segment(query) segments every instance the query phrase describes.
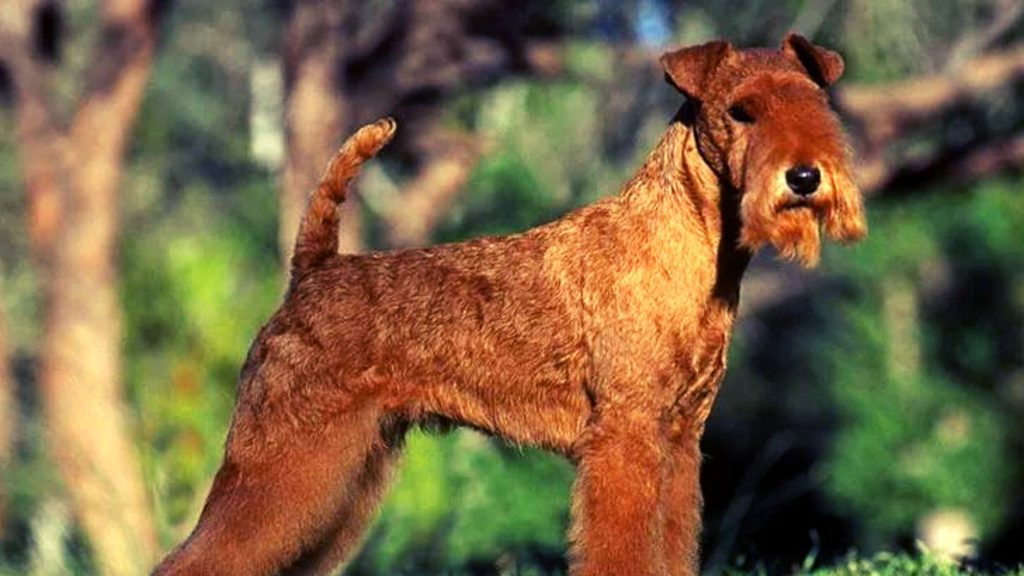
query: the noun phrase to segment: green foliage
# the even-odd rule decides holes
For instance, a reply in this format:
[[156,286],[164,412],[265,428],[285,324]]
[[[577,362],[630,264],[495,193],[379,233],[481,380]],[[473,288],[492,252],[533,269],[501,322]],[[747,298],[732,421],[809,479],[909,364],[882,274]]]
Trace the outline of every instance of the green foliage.
[[[852,555],[835,566],[804,571],[808,576],[985,576],[985,572],[962,568],[956,564],[924,552],[918,555],[882,553],[870,558],[860,558]],[[1000,576],[1021,576],[1024,572],[1024,568],[1014,570],[1003,570],[993,571],[992,574]]]
[[497,559],[526,566],[538,560],[559,557],[565,547],[564,534],[568,524],[568,494],[573,472],[569,464],[560,458],[532,450],[523,451],[507,447],[469,431],[460,431],[443,437],[414,432],[410,437],[399,476],[368,544],[355,566],[355,573],[440,573],[452,568],[486,565]]
[[[763,447],[756,423],[766,414],[782,422],[775,431],[800,418],[827,420],[831,430],[819,475],[794,481],[800,487],[819,480],[865,549],[891,547],[911,536],[921,516],[941,507],[968,510],[983,540],[998,532],[1024,478],[1021,462],[1024,414],[1024,206],[1019,179],[981,181],[961,190],[913,190],[915,196],[871,202],[872,235],[855,249],[828,247],[823,275],[827,288],[814,292],[784,336],[793,346],[782,361],[760,372],[747,362],[760,352],[754,342],[737,341],[719,408],[732,426],[711,462],[729,448],[744,456]],[[276,176],[253,164],[248,151],[249,63],[280,35],[279,2],[255,11],[243,0],[181,0],[170,12],[157,64],[132,142],[122,199],[121,274],[126,382],[165,545],[190,528],[219,459],[232,408],[236,375],[252,337],[280,298],[283,280],[276,243]],[[450,121],[479,134],[488,150],[434,240],[445,241],[523,230],[618,189],[681,100],[671,90],[622,76],[618,51],[583,29],[613,4],[560,1],[533,7],[527,17],[547,30],[579,26],[565,41],[564,75],[555,81],[508,77],[481,91],[457,93],[447,112]],[[381,514],[350,574],[562,574],[572,468],[561,458],[502,445],[470,431],[443,435],[412,432]],[[956,37],[985,18],[985,2],[852,1],[820,15],[818,40],[839,42],[853,80],[879,82],[946,67]],[[69,518],[49,519],[49,505],[61,485],[44,449],[44,434],[30,378],[20,374],[25,412],[19,427],[18,465],[2,472],[12,509],[8,535],[0,548],[0,575],[26,572],[40,546],[53,544],[60,572],[91,574],[88,552]],[[28,260],[14,122],[6,113],[0,119],[0,283],[21,374],[34,358],[39,292]],[[675,37],[690,42],[724,35],[739,43],[774,44],[794,22],[814,21],[817,3],[789,0],[769,4],[698,1],[681,7]],[[807,563],[798,573],[816,576],[974,575],[930,556],[881,555],[868,559],[849,558],[828,569]],[[69,8],[68,73],[57,79],[53,100],[64,109],[95,39],[95,2],[71,2]],[[621,120],[610,113],[623,84],[645,98]],[[1011,96],[984,113],[995,129],[1015,104]],[[607,132],[629,133],[621,152],[610,151]],[[35,543],[46,521],[61,527]],[[781,395],[777,384],[788,378],[799,384]],[[913,146],[931,146],[926,133]]]
[[[196,502],[217,464],[233,400],[233,388],[239,366],[252,337],[277,302],[283,283],[275,256],[263,253],[246,230],[219,217],[206,194],[188,195],[174,211],[174,226],[157,226],[124,246],[123,300],[126,318],[127,383],[139,413],[149,470],[160,498],[162,516],[172,525],[191,521]],[[182,225],[191,218],[196,220],[196,226]]]
[[[558,82],[546,83],[509,82],[457,103],[456,112],[492,149],[476,166],[466,191],[451,209],[446,222],[436,236],[443,241],[457,240],[476,235],[514,233],[555,218],[569,209],[615,191],[625,176],[623,168],[609,164],[595,135],[600,131],[597,94],[593,88],[579,83]],[[598,65],[609,57],[607,47],[580,44],[572,50],[574,66]]]
[[[921,547],[917,554],[894,553],[881,553],[868,557],[851,553],[831,566],[818,566],[814,555],[808,556],[800,567],[790,572],[795,576],[1024,576],[1024,565],[1015,569],[999,568],[985,571],[961,566],[956,563],[930,553],[927,549]],[[769,573],[764,567],[758,567],[752,570],[735,567],[730,567],[722,571],[722,576],[765,576]]]
[[1024,207],[1019,199],[1020,180],[987,183],[969,195],[943,194],[873,210],[870,239],[830,265],[857,287],[854,297],[838,304],[845,327],[824,346],[830,361],[832,388],[843,423],[827,465],[827,484],[837,504],[853,512],[867,527],[871,543],[883,542],[896,535],[912,533],[916,520],[938,508],[966,510],[983,538],[999,528],[1005,519],[1006,501],[1012,497],[1021,471],[1008,463],[1013,435],[1020,432],[1020,406],[1005,402],[1014,385],[998,367],[1018,360],[1013,342],[1020,342],[1024,303],[1008,298],[1024,285],[1024,253],[1017,232],[1024,226]]
[[220,458],[233,403],[237,373],[254,334],[279,301],[284,284],[276,243],[276,189],[272,176],[255,165],[249,156],[247,134],[246,68],[230,58],[244,55],[249,48],[229,1],[216,10],[197,2],[183,2],[172,11],[168,40],[157,62],[133,139],[132,162],[124,187],[125,226],[122,236],[122,301],[125,314],[125,378],[132,404],[136,407],[147,475],[153,487],[161,531],[168,543],[180,539],[182,531],[191,527]]
[[1000,526],[1012,485],[1002,458],[1006,447],[1006,428],[999,410],[952,385],[937,378],[902,381],[887,379],[876,380],[851,376],[836,380],[837,396],[849,421],[836,443],[830,462],[829,486],[841,506],[850,508],[869,526],[872,542],[912,531],[916,520],[939,508],[965,509],[983,531],[982,536]]

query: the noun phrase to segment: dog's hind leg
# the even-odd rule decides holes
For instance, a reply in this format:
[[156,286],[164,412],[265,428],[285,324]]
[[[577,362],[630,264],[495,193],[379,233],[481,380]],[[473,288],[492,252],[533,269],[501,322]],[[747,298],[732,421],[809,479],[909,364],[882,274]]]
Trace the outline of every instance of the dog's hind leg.
[[190,537],[155,570],[157,576],[182,575],[254,576],[279,573],[300,559],[304,552],[314,549],[330,536],[330,530],[349,521],[338,516],[347,510],[355,516],[353,524],[364,524],[369,511],[348,507],[350,488],[366,480],[367,464],[388,447],[381,433],[381,409],[375,402],[365,401],[337,411],[329,418],[317,418],[317,424],[292,422],[279,410],[257,415],[241,410],[236,415],[223,464],[218,472],[197,526]]
[[[396,440],[374,448],[364,463],[360,472],[346,488],[345,501],[331,529],[316,546],[303,553],[299,560],[284,573],[290,576],[308,576],[328,574],[350,559],[354,550],[360,543],[385,493],[396,462],[400,454],[401,438],[388,434]],[[396,434],[404,434],[404,429]]]

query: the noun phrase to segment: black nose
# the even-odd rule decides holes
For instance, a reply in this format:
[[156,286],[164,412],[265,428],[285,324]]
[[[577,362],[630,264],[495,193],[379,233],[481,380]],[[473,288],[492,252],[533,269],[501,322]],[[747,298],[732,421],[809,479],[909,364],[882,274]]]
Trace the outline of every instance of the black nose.
[[787,171],[785,175],[787,184],[794,193],[800,196],[807,196],[813,194],[817,189],[820,183],[820,171],[817,167],[798,166]]

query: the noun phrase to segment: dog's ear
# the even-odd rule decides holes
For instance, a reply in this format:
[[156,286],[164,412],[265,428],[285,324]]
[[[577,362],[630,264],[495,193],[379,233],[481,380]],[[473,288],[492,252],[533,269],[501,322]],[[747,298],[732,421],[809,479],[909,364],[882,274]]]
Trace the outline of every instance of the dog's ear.
[[798,61],[805,69],[811,78],[821,87],[829,87],[840,78],[844,70],[844,62],[841,56],[836,52],[814,44],[805,38],[795,33],[789,33],[783,42],[781,50],[788,56]]
[[667,81],[689,98],[699,101],[704,97],[703,91],[707,81],[715,69],[724,61],[734,54],[734,49],[728,42],[720,41],[715,41],[704,44],[685,48],[663,54],[660,59]]

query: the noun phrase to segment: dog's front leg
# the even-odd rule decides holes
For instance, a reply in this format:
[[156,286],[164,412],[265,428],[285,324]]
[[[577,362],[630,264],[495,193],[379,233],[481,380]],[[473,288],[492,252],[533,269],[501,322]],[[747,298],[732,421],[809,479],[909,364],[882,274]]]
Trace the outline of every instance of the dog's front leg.
[[626,407],[602,411],[592,422],[579,440],[575,450],[579,463],[573,498],[572,552],[570,570],[571,576],[606,576],[613,575],[662,576],[667,574],[663,549],[663,517],[658,512],[661,488],[662,441],[657,418]]
[[684,421],[672,423],[673,428],[666,434],[666,451],[662,469],[664,485],[660,509],[664,517],[664,550],[668,574],[672,576],[694,576],[699,573],[699,541],[701,526],[701,511],[703,502],[700,485],[700,460],[699,435]]

